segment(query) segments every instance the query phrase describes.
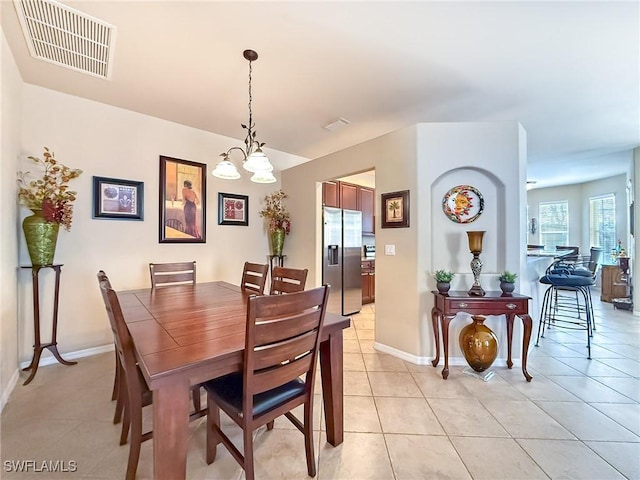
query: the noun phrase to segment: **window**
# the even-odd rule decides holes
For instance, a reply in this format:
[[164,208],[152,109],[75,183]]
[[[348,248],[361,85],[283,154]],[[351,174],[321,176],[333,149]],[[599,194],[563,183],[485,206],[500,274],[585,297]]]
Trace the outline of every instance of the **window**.
[[616,237],[616,219],[615,194],[609,194],[589,198],[590,211],[589,217],[590,237],[590,245],[603,248],[602,263],[608,263],[611,257],[609,254],[615,249],[617,244]]
[[540,243],[551,250],[557,246],[567,246],[569,241],[568,234],[568,201],[561,202],[544,202],[539,204],[539,221]]

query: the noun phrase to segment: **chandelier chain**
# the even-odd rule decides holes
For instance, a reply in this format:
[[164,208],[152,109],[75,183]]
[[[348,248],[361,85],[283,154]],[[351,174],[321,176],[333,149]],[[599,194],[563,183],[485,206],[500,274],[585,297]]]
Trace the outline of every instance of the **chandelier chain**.
[[249,98],[248,106],[249,112],[249,122],[248,129],[249,145],[253,145],[252,131],[253,127],[252,118],[252,61],[249,61],[249,82],[248,86]]

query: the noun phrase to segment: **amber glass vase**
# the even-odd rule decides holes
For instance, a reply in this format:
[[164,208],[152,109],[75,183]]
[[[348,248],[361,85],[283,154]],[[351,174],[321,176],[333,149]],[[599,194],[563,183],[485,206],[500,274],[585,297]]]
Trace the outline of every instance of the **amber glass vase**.
[[484,324],[485,317],[478,315],[472,316],[473,323],[467,325],[461,330],[459,338],[460,347],[464,354],[466,360],[472,369],[478,372],[482,372],[488,369],[496,359],[498,351],[498,341],[496,336],[493,331]]

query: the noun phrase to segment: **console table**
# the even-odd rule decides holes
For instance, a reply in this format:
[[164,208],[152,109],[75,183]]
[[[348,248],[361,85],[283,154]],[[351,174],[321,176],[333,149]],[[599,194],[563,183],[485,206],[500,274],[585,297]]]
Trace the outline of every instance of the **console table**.
[[436,347],[436,356],[432,363],[435,368],[438,364],[440,357],[439,331],[442,330],[442,339],[444,354],[444,367],[442,371],[442,379],[447,379],[449,373],[448,360],[449,325],[458,312],[464,312],[473,315],[505,315],[507,324],[507,337],[508,351],[507,365],[510,370],[513,364],[512,359],[512,342],[514,318],[518,315],[523,322],[524,332],[522,350],[522,370],[527,382],[531,381],[532,377],[526,370],[528,348],[532,330],[532,320],[528,313],[528,302],[531,297],[514,293],[510,294],[504,294],[499,291],[488,291],[485,296],[470,296],[466,291],[452,291],[445,295],[433,290],[435,304],[432,310],[432,321]]
[[[66,365],[74,365],[78,362],[71,362],[63,359],[57,349],[57,331],[58,309],[60,278],[62,264],[52,264],[54,265],[32,266],[23,266],[20,268],[31,269],[32,273],[33,295],[34,325],[34,354],[31,362],[23,371],[31,370],[31,373],[23,385],[29,384],[35,376],[39,365],[39,361],[43,350],[49,349],[59,363]],[[39,284],[39,272],[45,268],[50,268],[54,270],[55,274],[55,283],[53,317],[51,342],[47,343],[41,343],[40,334]]]

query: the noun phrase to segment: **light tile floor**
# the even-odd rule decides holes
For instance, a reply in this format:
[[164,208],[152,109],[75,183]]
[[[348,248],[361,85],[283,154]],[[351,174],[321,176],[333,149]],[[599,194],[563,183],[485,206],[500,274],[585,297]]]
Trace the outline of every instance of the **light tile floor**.
[[[527,384],[518,368],[493,367],[498,375],[486,383],[463,374],[462,367],[452,367],[448,381],[441,380],[440,367],[414,365],[374,350],[375,306],[365,306],[344,336],[345,442],[336,449],[326,443],[319,382],[317,387],[315,424],[318,479],[545,479],[640,479],[640,318],[596,301],[597,330],[594,336],[593,360],[586,360],[584,332],[553,331],[530,354],[529,371],[535,378]],[[18,385],[1,415],[1,478],[70,478],[123,479],[129,446],[118,446],[119,427],[111,423],[114,404],[109,401],[113,376],[113,353],[83,359],[74,367],[54,365],[41,368],[31,386]],[[261,428],[256,433],[256,470],[258,479],[308,479],[302,437],[286,419],[279,419],[271,433]],[[205,427],[203,418],[191,424],[188,464],[188,479],[241,479],[245,476],[224,448],[219,446],[217,460],[208,467],[204,461]],[[9,473],[7,461],[34,460],[41,466],[43,460],[76,461],[76,473]],[[152,443],[144,442],[137,477],[150,479],[152,470]],[[226,426],[238,440],[240,431],[227,419]]]

